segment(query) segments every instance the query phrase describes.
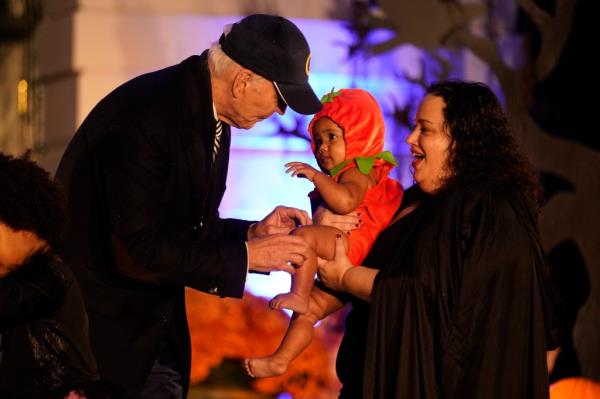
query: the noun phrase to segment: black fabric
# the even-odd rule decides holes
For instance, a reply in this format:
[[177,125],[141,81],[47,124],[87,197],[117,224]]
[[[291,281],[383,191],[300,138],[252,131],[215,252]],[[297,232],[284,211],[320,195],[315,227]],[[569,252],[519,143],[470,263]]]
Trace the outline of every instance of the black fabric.
[[573,332],[579,311],[589,298],[591,288],[589,276],[583,256],[576,242],[572,239],[568,239],[553,247],[548,253],[548,260],[554,279],[557,291],[562,299],[563,304],[561,321],[563,333],[561,337],[560,350],[549,378],[552,383],[564,378],[582,376],[581,367],[573,340]]
[[[367,311],[360,310],[350,329],[363,322],[361,327],[345,333],[359,339],[340,350],[342,361],[348,362],[348,353],[354,356],[354,372],[345,371],[343,398],[462,398],[548,398],[548,384],[545,350],[557,345],[557,323],[553,308],[555,301],[542,248],[538,239],[536,214],[530,201],[510,188],[480,188],[444,194],[423,201],[415,210],[382,233],[365,262],[379,262],[381,271],[375,280],[367,330],[365,326]],[[362,396],[358,393],[362,387],[346,377],[358,378],[362,364],[361,353],[365,351]]]
[[61,160],[56,177],[67,193],[70,219],[62,256],[73,268],[82,288],[90,320],[91,341],[102,377],[120,387],[129,398],[137,396],[155,360],[160,342],[168,333],[175,337],[173,351],[180,356],[177,370],[183,377],[182,384],[186,392],[189,384],[190,358],[189,334],[185,313],[184,286],[223,296],[242,297],[248,259],[244,242],[250,222],[218,218],[218,208],[225,190],[230,141],[230,127],[224,123],[220,150],[213,165],[212,152],[215,128],[206,52],[200,56],[193,56],[177,65],[138,77],[124,84],[99,102],[79,128]]
[[[358,399],[362,398],[364,362],[366,348],[369,312],[369,303],[349,295],[344,295],[339,298],[351,302],[352,308],[346,318],[345,325],[345,332],[339,350],[336,363],[336,369],[338,377],[343,384],[340,394],[340,399]],[[381,232],[362,265],[377,269],[389,263],[390,254],[393,249],[403,244],[411,235],[407,230],[417,228],[417,223],[410,223],[415,214],[411,213]],[[423,194],[414,186],[405,190],[399,212],[414,203],[423,199]]]
[[45,254],[39,254],[25,265],[0,280],[0,334],[1,338],[0,359],[0,398],[45,398],[60,397],[70,390],[84,388],[99,380],[99,374],[89,341],[87,318],[78,284],[69,268],[62,263]]
[[310,53],[309,45],[301,31],[292,23],[283,17],[264,14],[254,14],[246,17],[240,21],[231,25],[231,30],[220,37],[219,42],[223,51],[231,58],[242,66],[251,70],[270,80],[285,83],[300,85],[308,83],[308,76],[306,63]]
[[181,376],[177,371],[176,358],[168,341],[163,341],[157,358],[154,362],[148,377],[142,389],[140,396],[145,399],[183,399],[183,389],[181,385]]

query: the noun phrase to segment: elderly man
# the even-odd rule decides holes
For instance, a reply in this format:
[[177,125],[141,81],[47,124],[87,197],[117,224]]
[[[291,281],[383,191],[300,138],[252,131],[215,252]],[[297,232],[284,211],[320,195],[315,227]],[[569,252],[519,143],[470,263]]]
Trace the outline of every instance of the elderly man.
[[184,286],[223,296],[242,297],[247,272],[294,271],[292,265],[302,265],[309,248],[301,238],[287,235],[296,225],[311,223],[306,213],[293,208],[279,207],[259,223],[219,218],[218,208],[225,190],[230,141],[230,126],[247,129],[276,112],[283,114],[287,106],[300,113],[311,114],[320,110],[321,105],[308,83],[310,52],[306,39],[294,24],[279,16],[251,15],[226,29],[218,42],[200,56],[193,56],[174,66],[135,78],[113,91],[94,108],[78,130],[63,157],[56,176],[67,192],[70,223],[62,255],[72,266],[80,282],[89,315],[91,340],[101,375],[129,397],[181,398],[186,396],[189,383],[190,346],[184,299]]

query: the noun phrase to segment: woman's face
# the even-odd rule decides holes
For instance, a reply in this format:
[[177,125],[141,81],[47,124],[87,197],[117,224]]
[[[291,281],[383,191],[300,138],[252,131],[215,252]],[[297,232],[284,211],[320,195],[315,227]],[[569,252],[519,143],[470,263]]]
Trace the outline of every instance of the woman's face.
[[415,127],[405,141],[410,145],[411,152],[414,159],[412,163],[414,180],[425,193],[434,193],[443,185],[443,179],[450,174],[448,163],[451,139],[450,134],[445,127],[443,111],[445,103],[441,97],[426,95],[419,105],[415,120]]

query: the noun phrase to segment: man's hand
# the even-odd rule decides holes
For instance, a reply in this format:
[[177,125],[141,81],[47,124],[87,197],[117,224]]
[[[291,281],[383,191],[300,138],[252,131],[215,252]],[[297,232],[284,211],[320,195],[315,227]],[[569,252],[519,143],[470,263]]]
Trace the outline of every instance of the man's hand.
[[317,170],[308,164],[300,162],[290,162],[285,164],[286,169],[286,173],[290,173],[292,177],[305,178],[312,182],[317,173],[322,173]]
[[313,215],[314,223],[320,225],[324,225],[334,227],[342,231],[347,234],[359,227],[362,221],[358,212],[354,211],[345,215],[339,215],[335,213],[323,206],[319,206]]
[[258,237],[262,237],[273,234],[288,234],[299,225],[313,224],[306,211],[295,208],[282,206],[278,206],[268,215],[261,221],[253,225],[248,232],[248,239],[251,240]]
[[253,239],[247,242],[248,250],[249,270],[258,272],[283,271],[293,274],[295,271],[294,267],[300,267],[304,262],[307,257],[310,250],[308,245],[302,237],[283,234],[275,234]]

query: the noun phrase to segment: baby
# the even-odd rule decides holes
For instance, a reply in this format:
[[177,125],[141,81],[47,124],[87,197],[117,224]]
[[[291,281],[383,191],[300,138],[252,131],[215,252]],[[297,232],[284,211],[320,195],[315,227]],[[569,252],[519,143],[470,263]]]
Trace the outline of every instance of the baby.
[[288,174],[310,180],[315,186],[312,196],[335,213],[345,214],[356,210],[361,218],[361,225],[346,237],[341,231],[332,227],[316,225],[299,227],[291,233],[303,236],[313,251],[302,267],[298,268],[292,279],[291,292],[278,295],[270,301],[270,306],[275,309],[287,308],[295,312],[287,333],[277,351],[269,357],[246,359],[245,364],[248,374],[254,377],[265,377],[283,374],[292,360],[300,354],[312,339],[314,323],[343,306],[336,297],[313,286],[318,257],[331,260],[334,256],[336,236],[347,240],[348,255],[353,264],[359,265],[370,249],[377,236],[387,225],[400,204],[403,192],[399,183],[388,177],[389,171],[397,164],[390,151],[383,151],[384,139],[384,125],[383,116],[375,99],[366,91],[359,89],[343,89],[337,92],[332,92],[322,98],[323,109],[316,114],[309,125],[313,151],[322,173],[306,163],[292,162],[286,164]]

